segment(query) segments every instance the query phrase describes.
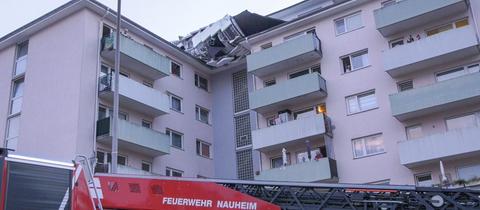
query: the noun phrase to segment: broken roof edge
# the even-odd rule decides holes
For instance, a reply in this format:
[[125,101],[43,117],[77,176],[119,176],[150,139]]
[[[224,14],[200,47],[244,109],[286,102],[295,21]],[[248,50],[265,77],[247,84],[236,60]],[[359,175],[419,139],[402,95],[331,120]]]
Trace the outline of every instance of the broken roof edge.
[[[304,15],[291,20],[273,27],[258,33],[252,35],[247,37],[242,43],[248,45],[255,44],[264,40],[272,37],[286,31],[290,30],[294,27],[299,25],[306,21],[309,21],[313,19],[317,18],[326,12],[330,11],[336,8],[340,8],[345,7],[348,5],[356,3],[360,4],[369,1],[367,0],[342,0],[337,3],[321,8],[311,11]],[[309,1],[307,0],[301,2],[296,4],[297,5]]]
[[[82,9],[89,9],[99,15],[103,16],[103,15],[111,21],[115,21],[117,12],[95,0],[72,0],[39,17],[7,34],[0,38],[0,51],[5,48],[23,41],[33,34],[57,22],[62,20],[63,17],[67,17]],[[191,55],[173,44],[126,17],[122,15],[122,27],[129,29],[131,31],[140,37],[149,41],[156,45],[167,53],[177,57],[186,59],[185,61],[198,68],[209,73],[213,68],[209,66],[199,59]]]

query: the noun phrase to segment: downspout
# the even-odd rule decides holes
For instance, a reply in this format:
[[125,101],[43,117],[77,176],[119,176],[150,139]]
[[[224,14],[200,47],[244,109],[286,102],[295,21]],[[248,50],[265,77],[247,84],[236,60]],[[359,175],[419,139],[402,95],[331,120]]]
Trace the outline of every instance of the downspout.
[[[90,159],[94,159],[95,161],[92,165],[94,169],[97,162],[96,158],[97,148],[97,142],[96,140],[97,136],[96,137],[97,128],[96,124],[98,120],[99,99],[98,95],[99,87],[99,77],[101,69],[101,61],[100,57],[101,45],[101,38],[100,38],[97,43],[97,54],[98,52],[97,59],[96,77],[95,98],[95,102],[94,119],[93,126],[94,124],[93,141],[93,157]],[[109,12],[109,8],[107,8],[104,14],[99,22],[98,33],[98,37],[102,37],[103,25],[104,21]]]

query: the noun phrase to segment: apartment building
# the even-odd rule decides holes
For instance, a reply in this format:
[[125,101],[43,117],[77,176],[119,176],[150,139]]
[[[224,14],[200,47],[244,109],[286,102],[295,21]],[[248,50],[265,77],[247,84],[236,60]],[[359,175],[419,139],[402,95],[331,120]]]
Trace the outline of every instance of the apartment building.
[[[269,25],[254,33],[237,32],[225,46],[219,59],[206,60],[201,48],[170,43],[127,18],[123,18],[120,38],[121,64],[119,86],[120,103],[119,126],[119,172],[126,173],[191,177],[316,182],[413,184],[428,186],[446,181],[467,180],[480,176],[480,144],[476,141],[480,133],[480,59],[479,34],[480,2],[468,0],[374,0],[307,0],[264,17],[241,12],[234,27],[218,29],[220,41],[242,28],[252,16]],[[0,135],[4,146],[15,150],[16,154],[69,162],[77,155],[84,155],[96,160],[96,171],[109,171],[111,159],[111,118],[114,84],[115,12],[96,1],[80,0],[70,2],[0,39]],[[210,31],[204,28],[192,34]]]
[[[351,183],[378,183],[432,185],[445,181],[468,180],[479,175],[478,148],[477,138],[479,129],[478,79],[479,65],[478,10],[480,6],[477,1],[329,1],[331,6],[296,17],[285,23],[248,39],[252,53],[247,56],[247,70],[255,79],[255,85],[249,96],[251,108],[257,113],[257,128],[252,132],[253,148],[260,152],[260,168],[256,173],[256,180],[321,181],[337,181]],[[293,17],[285,13],[276,16]],[[444,169],[443,176],[440,164]]]

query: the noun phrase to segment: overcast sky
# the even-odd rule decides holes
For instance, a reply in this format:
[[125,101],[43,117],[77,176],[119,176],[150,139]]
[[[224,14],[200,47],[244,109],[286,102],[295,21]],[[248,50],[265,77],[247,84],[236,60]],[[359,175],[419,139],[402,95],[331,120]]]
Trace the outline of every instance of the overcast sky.
[[[301,1],[302,0],[122,0],[122,14],[162,37],[171,41],[177,39],[179,35],[185,35],[192,31],[218,20],[227,14],[235,15],[246,9],[250,11],[263,15],[276,11]],[[1,37],[63,4],[69,0],[0,0],[0,37]],[[111,8],[116,10],[116,0],[101,0],[99,1]]]

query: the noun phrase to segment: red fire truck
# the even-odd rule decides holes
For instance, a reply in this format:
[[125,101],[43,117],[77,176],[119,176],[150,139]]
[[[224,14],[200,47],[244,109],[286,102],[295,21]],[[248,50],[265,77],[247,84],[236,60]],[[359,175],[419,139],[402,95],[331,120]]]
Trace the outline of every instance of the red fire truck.
[[149,210],[158,209],[167,210],[180,209],[191,210],[252,209],[267,210],[294,209],[326,209],[330,210],[351,209],[379,209],[386,210],[409,209],[423,209],[427,210],[442,209],[480,209],[480,191],[467,189],[426,188],[411,186],[347,184],[309,183],[279,182],[269,182],[234,180],[200,179],[178,178],[158,176],[145,176],[110,174],[93,174],[86,158],[81,158],[72,164],[13,155],[0,155],[0,167],[3,171],[0,175],[1,198],[0,203],[0,210],[46,210],[50,209],[93,210],[113,209],[136,210]]

